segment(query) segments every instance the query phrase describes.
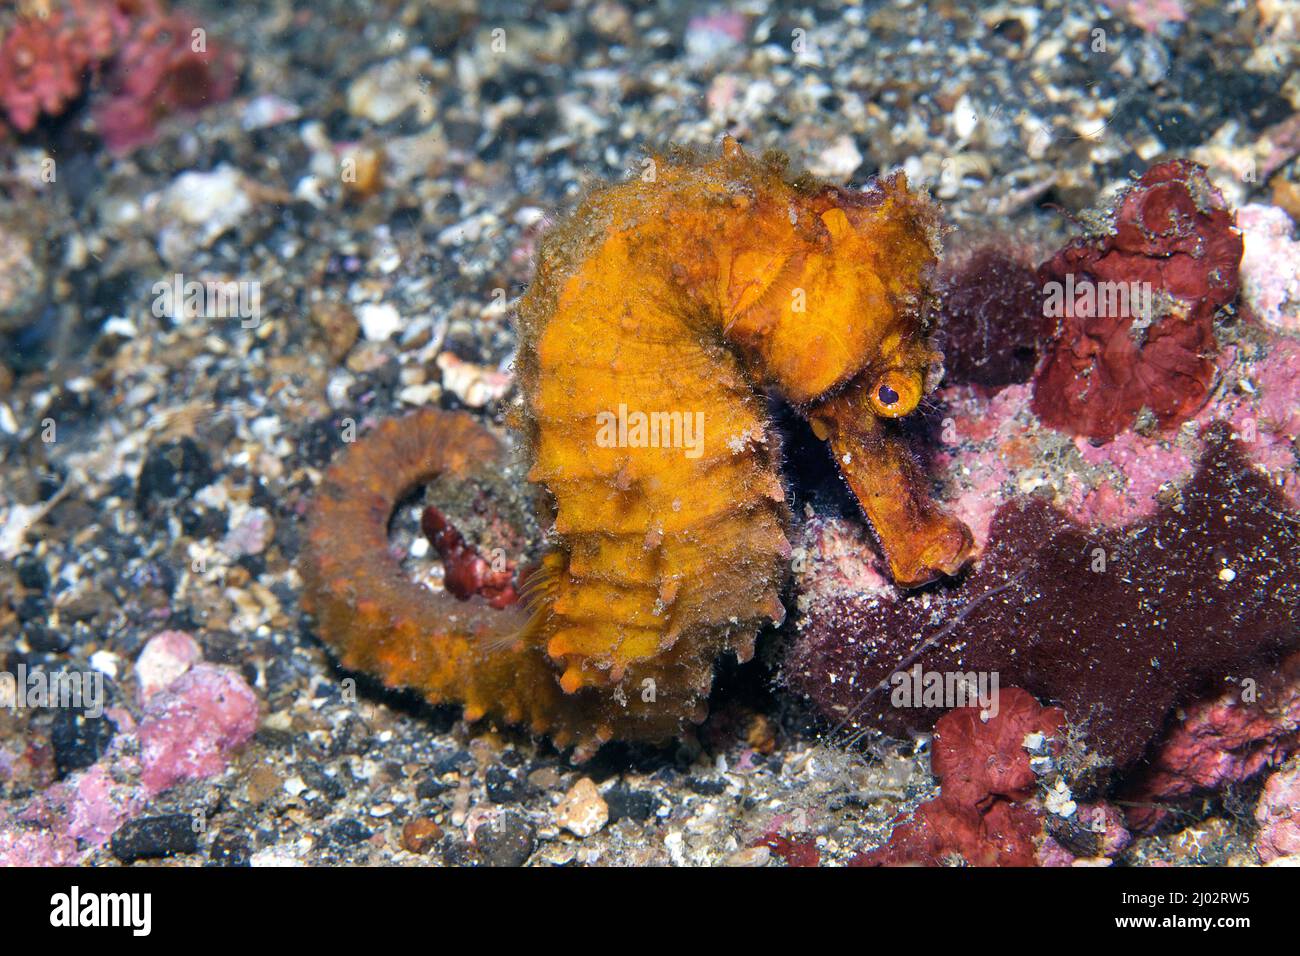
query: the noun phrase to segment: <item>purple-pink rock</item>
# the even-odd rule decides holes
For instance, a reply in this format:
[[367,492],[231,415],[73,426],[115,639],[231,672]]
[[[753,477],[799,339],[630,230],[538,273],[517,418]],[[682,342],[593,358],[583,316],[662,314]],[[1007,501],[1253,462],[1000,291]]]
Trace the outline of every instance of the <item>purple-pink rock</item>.
[[1184,22],[1189,16],[1182,0],[1104,0],[1105,5],[1120,16],[1149,33],[1157,33],[1164,24]]
[[1255,817],[1260,829],[1256,848],[1261,859],[1265,864],[1281,857],[1300,855],[1300,762],[1294,762],[1272,775],[1265,784],[1257,806]]
[[0,866],[35,866],[76,865],[93,849],[106,843],[118,827],[141,812],[146,802],[146,795],[138,782],[138,762],[133,754],[134,740],[128,731],[118,735],[97,763],[44,790],[24,807],[0,813]]
[[185,673],[172,685],[150,699],[138,731],[141,744],[142,780],[147,792],[156,794],[183,780],[207,777],[220,771],[226,764],[231,753],[251,737],[258,723],[258,701],[253,691],[238,673],[230,669],[209,664],[198,664]]
[[95,849],[106,844],[120,826],[143,812],[153,797],[180,782],[208,777],[223,771],[234,753],[250,739],[260,719],[257,696],[235,669],[199,662],[198,644],[186,633],[169,630],[153,637],[137,661],[136,672],[140,680],[143,711],[138,727],[131,713],[115,708],[107,714],[119,731],[97,762],[40,792],[22,808],[0,807],[0,866],[77,865]]

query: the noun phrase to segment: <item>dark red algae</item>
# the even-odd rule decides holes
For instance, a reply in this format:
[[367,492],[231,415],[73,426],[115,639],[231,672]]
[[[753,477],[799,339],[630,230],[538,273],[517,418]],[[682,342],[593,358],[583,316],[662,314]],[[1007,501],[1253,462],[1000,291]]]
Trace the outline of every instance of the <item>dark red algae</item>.
[[959,584],[893,599],[844,594],[815,605],[802,622],[783,669],[786,683],[809,697],[829,720],[852,727],[878,727],[896,733],[928,731],[941,710],[896,708],[890,704],[890,676],[919,664],[927,672],[997,673],[1002,687],[1022,687],[1044,702],[1061,706],[1095,752],[1120,768],[1141,759],[1176,705],[1208,691],[1223,690],[1226,679],[1264,675],[1297,640],[1300,613],[1300,522],[1279,491],[1249,465],[1223,425],[1207,428],[1207,449],[1195,475],[1176,497],[1145,521],[1114,530],[1083,528],[1038,498],[1022,496],[1003,505],[993,519],[989,544],[974,570]]
[[984,244],[944,259],[935,281],[939,326],[938,337],[944,354],[945,380],[951,384],[973,384],[997,388],[1030,380],[1038,360],[1044,332],[1041,285],[1033,265],[998,245]]

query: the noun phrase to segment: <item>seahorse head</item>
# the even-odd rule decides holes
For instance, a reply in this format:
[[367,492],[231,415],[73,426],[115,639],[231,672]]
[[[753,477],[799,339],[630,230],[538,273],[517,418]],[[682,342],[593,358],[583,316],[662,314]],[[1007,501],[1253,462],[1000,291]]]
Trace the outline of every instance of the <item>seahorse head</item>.
[[747,160],[734,144],[724,142],[722,162],[729,182],[750,182],[754,188],[725,191],[743,223],[721,255],[719,281],[724,334],[751,358],[751,364],[804,413],[816,435],[829,443],[839,468],[869,518],[897,583],[913,586],[959,570],[970,557],[974,543],[968,529],[932,502],[924,476],[899,435],[886,421],[911,414],[941,376],[941,356],[929,344],[925,319],[930,277],[939,251],[939,216],[926,194],[911,190],[902,172],[877,180],[862,190],[786,181],[772,165]]
[[768,190],[747,219],[747,227],[725,259],[721,277],[726,336],[757,356],[759,365],[788,398],[797,403],[812,403],[858,377],[870,377],[872,411],[884,418],[898,418],[913,411],[935,378],[933,373],[940,356],[928,344],[924,320],[929,275],[937,258],[938,217],[925,194],[910,191],[904,174],[896,173],[859,192],[829,185],[807,192],[794,185]]

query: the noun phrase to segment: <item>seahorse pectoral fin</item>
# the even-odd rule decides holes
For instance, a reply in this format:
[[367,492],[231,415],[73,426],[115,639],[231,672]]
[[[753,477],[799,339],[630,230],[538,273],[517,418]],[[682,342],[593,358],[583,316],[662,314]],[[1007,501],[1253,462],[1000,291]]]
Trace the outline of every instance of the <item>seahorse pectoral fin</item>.
[[896,583],[906,587],[922,585],[942,575],[956,574],[973,555],[973,537],[966,525],[943,510],[930,496],[925,476],[900,435],[871,412],[865,390],[853,387],[811,409],[808,415],[815,434],[828,440],[840,471],[860,503],[875,532]]

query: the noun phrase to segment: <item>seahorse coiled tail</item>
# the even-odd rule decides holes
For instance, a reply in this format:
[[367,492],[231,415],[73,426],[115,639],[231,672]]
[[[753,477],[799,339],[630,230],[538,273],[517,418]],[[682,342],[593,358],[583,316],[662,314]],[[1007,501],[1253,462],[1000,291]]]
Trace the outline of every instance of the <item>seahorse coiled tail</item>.
[[865,509],[896,581],[913,585],[959,569],[971,554],[970,532],[932,503],[923,476],[887,420],[910,413],[933,383],[938,356],[926,341],[923,313],[926,279],[937,255],[937,216],[899,173],[860,192],[788,181],[779,161],[754,161],[729,137],[716,160],[656,157],[639,178],[595,192],[542,242],[535,280],[520,302],[518,369],[529,477],[543,489],[554,540],[532,580],[529,609],[502,612],[434,593],[406,579],[387,552],[386,523],[399,496],[438,471],[462,474],[500,460],[496,440],[465,416],[429,411],[384,426],[357,442],[328,473],[310,519],[303,565],[308,605],[345,666],[375,672],[389,685],[419,688],[432,702],[462,701],[470,718],[492,715],[589,751],[612,736],[662,740],[703,719],[715,660],[726,649],[748,660],[760,626],[785,618],[779,592],[788,574],[787,506],[780,474],[780,439],[768,417],[768,390],[781,393],[808,417]]
[[[433,703],[460,703],[470,721],[489,715],[552,736],[560,746],[580,743],[586,753],[614,734],[601,699],[564,694],[548,661],[532,645],[502,640],[527,630],[530,615],[522,608],[494,609],[481,597],[462,602],[445,592],[434,592],[408,577],[388,546],[388,524],[395,506],[410,490],[441,474],[463,477],[504,464],[502,445],[470,415],[426,408],[400,419],[387,420],[355,442],[326,472],[308,516],[303,561],[304,605],[345,668],[375,674],[389,687],[417,689]],[[666,715],[650,736],[669,737],[677,724]]]

